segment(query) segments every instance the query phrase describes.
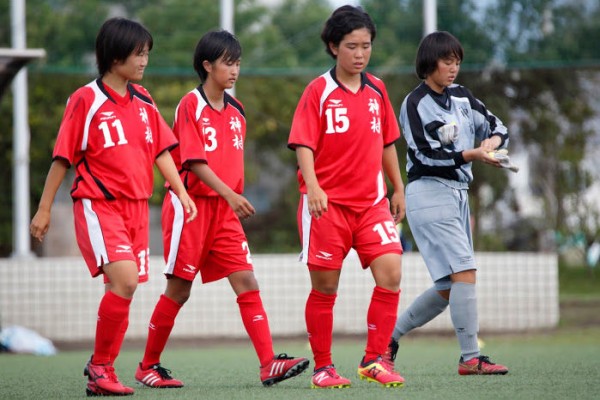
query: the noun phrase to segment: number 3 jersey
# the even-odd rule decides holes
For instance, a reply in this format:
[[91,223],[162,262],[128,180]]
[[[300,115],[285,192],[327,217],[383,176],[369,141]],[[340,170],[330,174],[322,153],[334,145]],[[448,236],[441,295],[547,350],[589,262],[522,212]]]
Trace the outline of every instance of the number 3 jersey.
[[153,165],[157,156],[164,151],[176,146],[177,142],[173,133],[160,114],[147,90],[136,84],[128,84],[128,93],[122,97],[98,79],[79,89],[70,96],[63,116],[53,154],[53,160],[62,159],[75,167],[75,177],[71,191],[72,198],[105,199],[109,200],[123,198],[138,200],[150,198],[153,190]]
[[176,136],[179,141],[179,146],[172,152],[173,158],[180,172],[181,178],[184,183],[189,194],[197,196],[218,196],[218,194],[197,177],[190,169],[190,164],[195,162],[206,163],[216,175],[228,186],[237,193],[242,194],[244,187],[244,143],[246,132],[246,124],[245,115],[242,104],[226,92],[224,94],[224,106],[222,110],[215,110],[208,101],[201,85],[200,86],[184,96],[177,107],[173,129]]
[[[326,193],[329,201],[360,210],[377,203],[386,196],[386,187],[382,167],[383,147],[393,144],[400,136],[400,130],[384,84],[381,80],[368,73],[361,73],[361,87],[355,94],[350,91],[336,79],[334,68],[313,80],[306,88],[296,108],[287,146],[293,150],[301,146],[308,147],[313,151],[315,172],[320,186]],[[300,170],[298,170],[298,177],[301,193],[308,193]]]

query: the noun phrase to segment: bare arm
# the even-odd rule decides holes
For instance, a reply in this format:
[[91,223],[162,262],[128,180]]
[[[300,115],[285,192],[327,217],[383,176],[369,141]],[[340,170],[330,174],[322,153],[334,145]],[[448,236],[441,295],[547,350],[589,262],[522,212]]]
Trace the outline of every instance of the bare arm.
[[216,192],[227,201],[230,206],[239,218],[247,218],[255,214],[255,210],[251,203],[244,197],[234,191],[221,180],[207,164],[198,162],[191,164],[191,171],[208,186]]
[[385,147],[383,153],[383,168],[385,173],[393,187],[393,192],[390,201],[390,209],[396,223],[402,221],[405,215],[405,205],[404,186],[400,171],[398,158],[395,146],[390,144],[389,146]]
[[296,148],[296,152],[298,163],[300,169],[307,188],[308,208],[312,216],[318,219],[325,212],[327,212],[327,195],[320,187],[317,179],[314,167],[314,156],[313,151],[309,148],[300,146]]
[[46,179],[42,195],[38,207],[38,209],[31,222],[30,227],[30,232],[32,236],[36,238],[41,242],[43,239],[49,228],[51,216],[51,210],[54,199],[59,188],[66,175],[68,168],[68,164],[64,161],[56,158],[52,163],[47,176]]
[[197,214],[197,209],[194,203],[189,196],[181,180],[174,162],[169,151],[164,151],[156,158],[155,163],[160,172],[169,183],[172,189],[179,199],[188,216],[186,222],[189,222],[196,218]]

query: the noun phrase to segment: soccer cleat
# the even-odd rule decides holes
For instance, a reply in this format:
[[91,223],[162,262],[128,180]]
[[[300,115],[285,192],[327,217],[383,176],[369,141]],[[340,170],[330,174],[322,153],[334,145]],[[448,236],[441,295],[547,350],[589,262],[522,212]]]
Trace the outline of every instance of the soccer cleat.
[[116,393],[107,391],[103,389],[101,389],[92,381],[88,381],[86,389],[86,394],[88,397],[111,396],[121,396],[132,395],[133,393],[134,392],[128,393]]
[[136,381],[147,386],[157,388],[179,388],[184,386],[183,382],[174,378],[170,375],[171,371],[163,367],[158,363],[153,365],[147,369],[142,369],[142,364],[139,363],[135,376]]
[[369,362],[362,361],[358,368],[358,375],[360,379],[378,383],[386,387],[401,387],[404,383],[404,378],[398,373],[387,368],[380,357]]
[[382,356],[382,362],[385,367],[390,371],[394,371],[395,365],[395,361],[399,346],[398,342],[393,339],[391,339],[385,352]]
[[504,366],[499,364],[492,363],[488,356],[481,356],[474,358],[465,362],[461,356],[458,367],[458,371],[459,375],[504,375],[508,373],[508,369]]
[[333,364],[320,368],[314,371],[313,376],[311,382],[311,386],[313,389],[326,388],[349,388],[351,385],[351,381],[337,374],[336,370]]
[[296,376],[306,370],[309,364],[309,360],[305,358],[299,358],[289,357],[287,354],[283,353],[274,357],[269,364],[260,368],[260,378],[264,386],[270,386],[287,379]]
[[105,365],[100,365],[92,364],[90,359],[84,368],[84,376],[88,377],[86,392],[87,396],[120,396],[131,395],[135,392],[132,388],[122,385],[115,374],[113,366],[109,364]]

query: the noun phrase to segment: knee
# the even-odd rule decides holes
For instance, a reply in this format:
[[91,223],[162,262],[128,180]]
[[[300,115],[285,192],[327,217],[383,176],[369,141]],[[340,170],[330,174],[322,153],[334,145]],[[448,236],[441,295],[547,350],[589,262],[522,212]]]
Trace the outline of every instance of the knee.
[[257,281],[253,273],[245,271],[243,272],[235,273],[229,276],[229,280],[233,290],[238,295],[246,292],[259,290],[259,286]]
[[112,291],[116,294],[124,298],[130,299],[133,297],[138,285],[138,279],[129,279],[129,280],[112,285]]

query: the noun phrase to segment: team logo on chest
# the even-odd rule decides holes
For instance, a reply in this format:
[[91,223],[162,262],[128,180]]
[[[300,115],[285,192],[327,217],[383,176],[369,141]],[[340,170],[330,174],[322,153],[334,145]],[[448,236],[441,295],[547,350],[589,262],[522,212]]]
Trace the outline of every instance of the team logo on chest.
[[147,111],[145,108],[141,107],[139,109],[140,113],[139,114],[142,121],[146,126],[145,135],[145,139],[147,143],[153,143],[153,138],[152,131],[149,125],[149,120],[148,116]]
[[379,110],[379,104],[376,99],[370,98],[368,102],[368,110],[372,117],[370,123],[371,129],[373,133],[380,134],[381,132],[381,122]]
[[242,125],[238,117],[233,117],[232,115],[229,122],[231,132],[232,131],[233,135],[232,142],[233,140],[233,145],[236,149],[241,150],[243,150],[243,138],[241,133]]

